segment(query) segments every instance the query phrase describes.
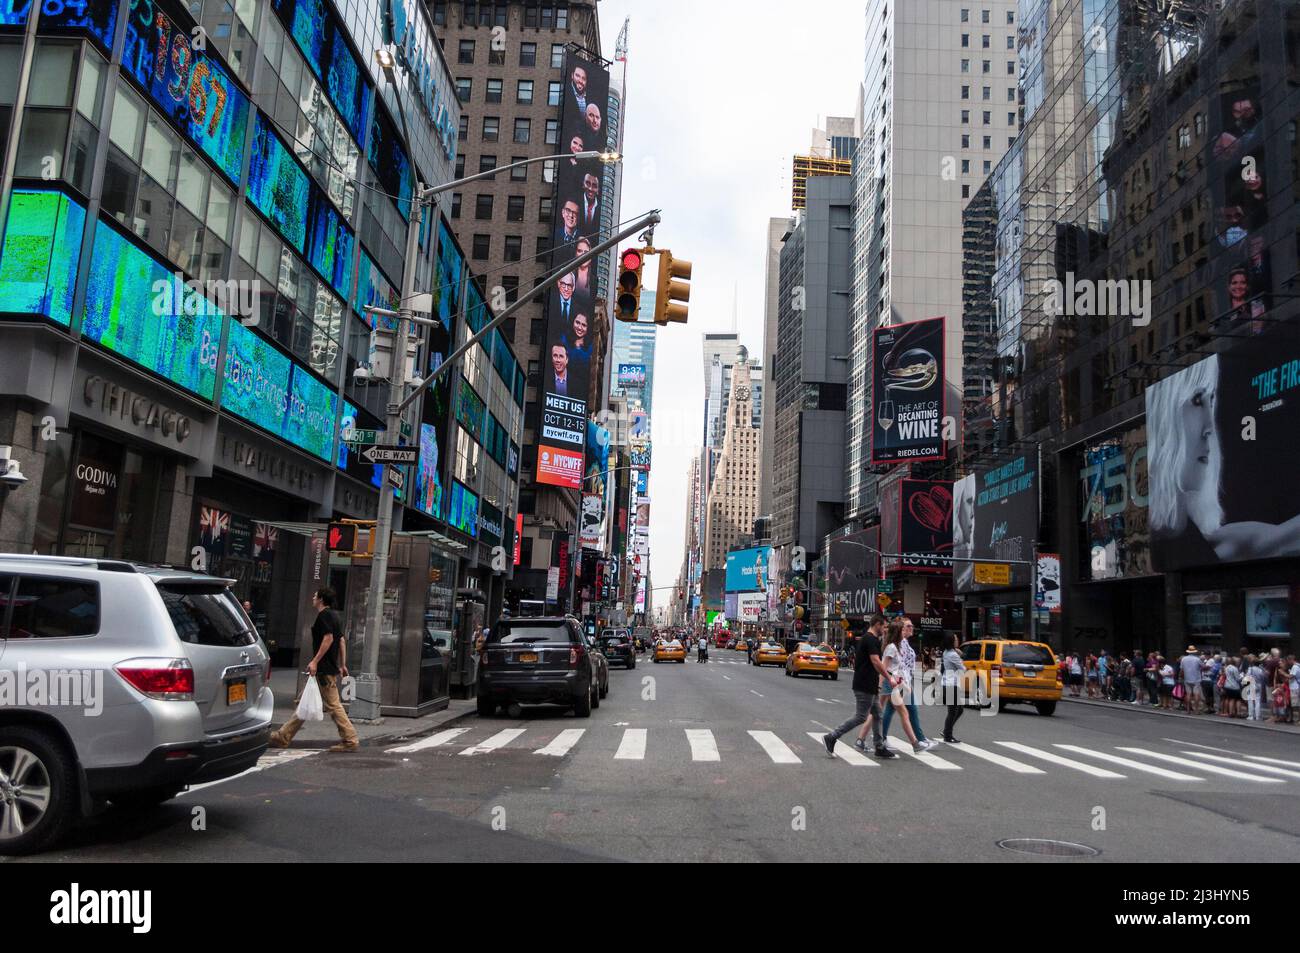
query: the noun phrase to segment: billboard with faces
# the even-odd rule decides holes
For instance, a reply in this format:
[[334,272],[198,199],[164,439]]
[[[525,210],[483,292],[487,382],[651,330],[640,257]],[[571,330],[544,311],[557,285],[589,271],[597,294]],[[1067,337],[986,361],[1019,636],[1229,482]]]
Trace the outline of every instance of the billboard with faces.
[[1146,389],[1148,493],[1148,518],[1153,568],[1158,572],[1241,561],[1283,558],[1300,554],[1300,506],[1286,478],[1300,467],[1300,343],[1292,322],[1239,342],[1236,347],[1193,364]]
[[[595,272],[590,262],[566,273],[547,295],[547,329],[543,359],[542,430],[538,448],[537,482],[579,490],[582,482],[595,314]],[[607,116],[610,74],[601,64],[569,50],[564,63],[564,88],[552,242],[552,267],[557,270],[598,244],[602,212],[601,165],[598,161],[573,158],[576,153],[605,150],[608,139]]]

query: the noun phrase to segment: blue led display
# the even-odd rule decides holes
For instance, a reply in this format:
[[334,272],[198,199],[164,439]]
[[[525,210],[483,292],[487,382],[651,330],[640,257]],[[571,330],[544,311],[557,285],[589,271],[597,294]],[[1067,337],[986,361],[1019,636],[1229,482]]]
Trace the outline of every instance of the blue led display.
[[249,101],[215,57],[192,47],[188,29],[176,23],[151,0],[131,0],[122,66],[147,92],[159,109],[237,186],[240,182],[240,170],[247,132]]
[[335,419],[338,407],[338,394],[304,368],[295,364],[293,368],[289,406],[281,433],[285,440],[327,461],[331,458],[335,442]]
[[317,79],[323,84],[327,95],[358,144],[364,143],[364,122],[372,92],[370,86],[364,81],[361,67],[344,38],[344,29],[322,0],[272,0],[272,6],[297,45]]
[[4,242],[0,249],[0,313],[41,314],[66,327],[70,325],[73,296],[86,213],[82,205],[57,191],[16,189],[12,192]]
[[102,220],[97,222],[82,321],[82,336],[111,350],[209,401],[215,393],[217,352],[224,314],[194,290],[184,289],[179,310],[174,305],[174,273]]
[[306,251],[307,217],[312,188],[310,178],[264,116],[259,112],[255,115],[253,151],[249,172],[247,198],[276,228],[280,235],[302,255]]
[[[46,32],[52,29],[77,29],[89,31],[106,51],[111,51],[118,7],[116,0],[42,0],[38,32]],[[31,0],[0,0],[0,25],[25,26],[31,5]]]
[[472,538],[478,538],[478,521],[479,499],[477,495],[465,487],[458,481],[453,480],[450,498],[449,524]]
[[384,191],[397,198],[396,204],[400,214],[409,220],[410,200],[413,190],[413,178],[409,158],[402,144],[396,128],[381,105],[376,104],[371,130],[368,158]]

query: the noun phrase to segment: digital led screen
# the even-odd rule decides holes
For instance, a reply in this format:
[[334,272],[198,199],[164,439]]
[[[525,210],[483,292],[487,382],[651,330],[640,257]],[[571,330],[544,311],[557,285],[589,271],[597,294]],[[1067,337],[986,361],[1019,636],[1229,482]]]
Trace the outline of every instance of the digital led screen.
[[991,587],[974,581],[974,560],[988,561],[1015,560],[1010,569],[1011,585],[1028,586],[1029,574],[1025,563],[1032,557],[1038,534],[1039,508],[1039,477],[1034,457],[1021,455],[1002,465],[976,471],[953,484],[951,517],[954,563],[954,589],[959,592],[970,592]]
[[490,319],[487,308],[477,283],[472,280],[467,283],[467,288],[465,308],[466,319],[472,334],[478,334]]
[[170,290],[174,279],[171,271],[101,220],[97,223],[82,321],[82,335],[209,401],[215,393],[217,351],[224,317],[218,308],[189,288],[185,290],[181,309],[159,313],[157,303],[172,297],[156,293],[155,284],[160,282]]
[[[336,461],[337,467],[357,479],[379,488],[383,478],[383,465],[366,463],[356,452],[357,447],[339,440]],[[340,424],[341,431],[354,428],[385,430],[381,422],[362,416],[362,412],[356,406],[345,400],[343,406],[343,414]]]
[[755,591],[766,591],[770,578],[769,566],[771,559],[772,547],[757,547],[743,550],[727,552],[726,560],[725,592]]
[[14,190],[11,197],[4,242],[0,250],[0,313],[6,312],[43,315],[65,326],[70,325],[74,289],[85,222],[85,208],[59,192],[36,190]]
[[250,107],[249,101],[217,58],[192,46],[189,28],[173,21],[154,0],[131,0],[122,65],[145,90],[162,112],[237,186],[239,182]]
[[[42,5],[39,28],[43,32],[52,28],[84,29],[90,32],[106,50],[111,50],[115,29],[117,10],[117,0],[46,0]],[[0,0],[0,25],[22,26],[26,24],[32,0]]]
[[478,535],[478,519],[479,497],[458,482],[453,480],[450,498],[450,510],[448,518],[448,524],[475,539]]
[[872,406],[875,417],[871,422],[873,464],[944,459],[946,450],[940,429],[945,409],[945,319],[934,318],[877,328],[873,334]]
[[238,323],[233,323],[228,336],[221,403],[223,408],[276,435],[282,435],[281,426],[287,415],[292,361],[262,337]]
[[293,366],[290,404],[281,434],[285,440],[325,460],[331,459],[335,441],[335,421],[338,405],[338,394],[300,365]]
[[452,328],[458,306],[458,296],[460,284],[465,265],[465,260],[444,220],[439,219],[437,260],[438,264],[435,292],[437,313],[444,326],[449,332]]
[[413,189],[412,173],[409,158],[398,134],[397,129],[383,107],[377,103],[372,123],[370,141],[368,147],[368,158],[384,191],[392,196],[397,196],[396,206],[403,217],[409,220],[410,200]]
[[459,386],[459,397],[456,414],[457,419],[466,430],[480,443],[484,442],[483,433],[486,410],[486,406],[482,400],[467,381],[461,376]]
[[[396,311],[400,298],[400,292],[385,276],[362,246],[360,253],[360,263],[354,305],[356,312],[363,317],[372,328],[375,323],[375,318],[363,309],[368,306],[374,306]],[[396,319],[384,316],[378,316],[382,326],[391,329],[396,329]]]
[[344,38],[343,27],[322,0],[272,0],[272,6],[290,34],[316,77],[322,84],[330,101],[337,110],[358,144],[365,142],[364,123],[372,90],[364,80],[361,68]]
[[445,490],[441,472],[442,462],[437,435],[437,428],[434,424],[421,423],[419,441],[420,456],[415,471],[415,483],[413,501],[414,506],[427,514],[441,518],[445,508],[444,494]]
[[319,274],[326,279],[345,300],[350,296],[352,254],[354,239],[352,231],[321,189],[312,185],[313,202],[312,221],[308,256],[308,261]]
[[301,254],[306,251],[307,214],[311,193],[310,178],[272,128],[271,124],[259,111],[254,120],[254,140],[247,193],[248,199],[276,228],[280,235]]

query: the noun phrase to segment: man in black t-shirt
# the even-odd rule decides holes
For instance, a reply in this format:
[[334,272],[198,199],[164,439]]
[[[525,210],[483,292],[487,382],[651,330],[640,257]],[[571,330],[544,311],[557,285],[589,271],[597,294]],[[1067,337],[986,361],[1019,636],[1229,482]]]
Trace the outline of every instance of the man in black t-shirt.
[[[878,614],[873,616],[868,630],[858,639],[852,687],[856,702],[855,714],[841,725],[822,738],[830,756],[835,757],[835,745],[840,737],[860,726],[870,717],[875,755],[883,759],[897,757],[886,747],[879,725],[880,720],[877,703],[881,688],[881,678],[889,680],[889,676],[881,658],[882,650],[880,638],[885,626],[885,618]],[[891,683],[886,690],[893,690]]]
[[[346,647],[341,616],[334,608],[336,597],[333,589],[323,588],[314,593],[312,603],[318,614],[311,629],[314,654],[307,666],[307,675],[316,679],[321,693],[324,712],[334,720],[341,739],[340,743],[330,748],[332,752],[356,751],[359,746],[358,736],[340,700],[337,681],[340,676],[347,676]],[[303,723],[296,713],[280,730],[272,732],[270,742],[273,747],[287,748]]]

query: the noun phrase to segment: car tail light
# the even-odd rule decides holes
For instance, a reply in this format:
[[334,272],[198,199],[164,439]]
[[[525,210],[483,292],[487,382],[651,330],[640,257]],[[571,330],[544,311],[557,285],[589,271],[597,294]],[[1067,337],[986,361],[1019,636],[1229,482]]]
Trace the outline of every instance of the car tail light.
[[143,695],[158,700],[192,701],[194,697],[194,672],[188,659],[141,658],[121,662],[113,669],[129,684]]
[[266,663],[265,682],[268,687],[271,683],[272,669],[272,662],[269,656]]
[[582,647],[578,646],[572,646],[570,650],[569,659],[569,667],[576,667],[584,656],[584,651]]

